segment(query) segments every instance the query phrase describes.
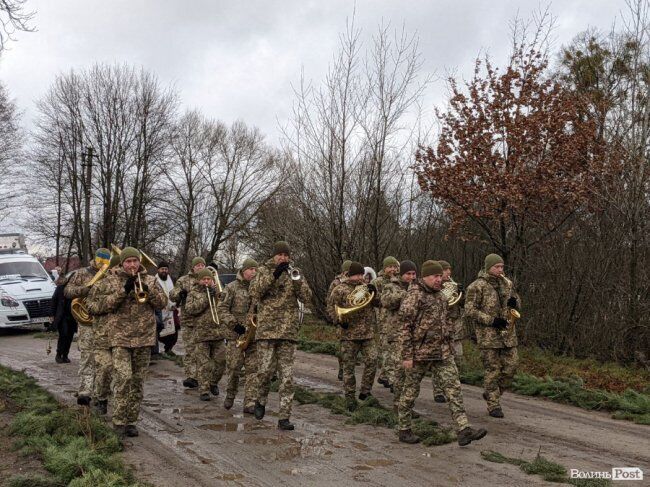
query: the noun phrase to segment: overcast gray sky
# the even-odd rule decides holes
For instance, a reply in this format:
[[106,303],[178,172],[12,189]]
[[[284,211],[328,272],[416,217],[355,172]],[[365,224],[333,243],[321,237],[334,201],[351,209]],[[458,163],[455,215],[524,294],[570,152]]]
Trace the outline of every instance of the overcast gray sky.
[[[355,4],[347,0],[230,1],[214,0],[109,0],[28,0],[28,6],[36,11],[36,33],[18,33],[18,39],[0,59],[0,76],[24,113],[24,125],[29,129],[34,115],[34,102],[44,94],[58,73],[90,66],[95,62],[123,62],[142,66],[156,73],[163,84],[175,83],[185,108],[200,108],[206,115],[229,122],[239,119],[261,128],[271,142],[278,139],[278,120],[285,120],[289,113],[292,99],[291,84],[299,80],[302,65],[307,79],[321,80],[338,42],[338,33],[343,30]],[[357,23],[368,37],[383,20],[419,33],[424,63],[423,74],[453,70],[463,74],[471,72],[473,60],[481,50],[487,50],[499,60],[508,52],[508,22],[518,13],[525,18],[540,7],[539,1],[419,0],[356,0]],[[557,17],[556,46],[569,42],[575,34],[589,27],[608,29],[625,4],[623,0],[563,0],[551,5],[551,11]],[[432,84],[426,100],[427,105],[442,103],[445,91],[443,81]]]

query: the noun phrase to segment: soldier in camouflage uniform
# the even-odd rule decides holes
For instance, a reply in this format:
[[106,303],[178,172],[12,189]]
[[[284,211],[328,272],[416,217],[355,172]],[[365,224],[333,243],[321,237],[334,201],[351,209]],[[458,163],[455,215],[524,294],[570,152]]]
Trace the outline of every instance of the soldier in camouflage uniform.
[[245,351],[237,347],[237,339],[246,332],[251,302],[249,292],[250,282],[255,276],[258,262],[248,257],[237,274],[236,279],[227,285],[224,292],[224,299],[219,302],[218,311],[219,318],[227,330],[226,340],[228,371],[228,381],[224,408],[228,410],[232,407],[237,393],[239,381],[243,368],[245,373],[244,414],[253,414],[257,390],[256,380],[258,368],[257,364],[256,345],[254,341],[249,345]]
[[193,350],[193,346],[194,340],[191,334],[193,330],[191,317],[185,316],[184,309],[188,294],[196,283],[196,273],[205,268],[205,260],[201,257],[194,257],[191,262],[191,272],[179,278],[176,282],[173,289],[169,294],[169,299],[175,303],[180,310],[182,335],[185,352],[183,359],[183,364],[186,378],[183,381],[183,387],[194,388],[198,387],[198,383],[196,379],[197,371],[197,366]]
[[[143,396],[143,385],[150,358],[151,348],[156,342],[156,329],[155,310],[163,309],[167,303],[167,297],[155,278],[146,274],[146,270],[141,264],[141,253],[133,247],[125,247],[120,254],[121,267],[98,283],[98,289],[88,304],[89,311],[94,315],[107,314],[106,324],[110,338],[113,367],[114,391],[114,408],[112,420],[115,430],[121,435],[138,436],[136,425]],[[140,280],[143,290],[148,293],[147,301],[141,305],[136,299],[136,292]],[[139,272],[140,279],[136,278]]]
[[[341,273],[336,276],[330,284],[327,292],[326,305],[326,311],[332,323],[336,323],[337,321],[334,304],[331,298],[332,292],[334,288],[347,279],[347,273],[352,261],[346,259],[342,264],[341,269]],[[342,355],[339,349],[337,356],[339,366],[338,373],[338,380],[342,382],[343,378]]]
[[[94,379],[95,373],[93,337],[92,324],[86,325],[79,322],[77,343],[80,351],[79,372],[79,376],[80,382],[77,399],[77,404],[89,406],[93,390]],[[69,299],[80,298],[87,298],[91,288],[86,285],[94,276],[102,266],[109,263],[111,257],[109,249],[103,248],[99,248],[95,253],[94,259],[88,267],[77,270],[70,279],[64,290],[65,297]]]
[[[392,385],[389,378],[395,374],[395,370],[391,366],[390,357],[388,357],[387,335],[385,329],[388,325],[386,322],[386,313],[384,308],[380,307],[377,311],[377,317],[379,336],[378,344],[380,352],[378,354],[379,362],[378,360],[379,376],[377,382],[388,388]],[[383,261],[383,270],[379,272],[378,277],[372,281],[373,286],[377,289],[378,295],[382,294],[384,286],[389,283],[394,276],[398,275],[400,263],[394,256],[388,256]]]
[[[377,290],[373,284],[368,284],[368,290],[375,293],[373,301],[368,305],[339,319],[338,323],[341,328],[340,346],[343,359],[344,387],[347,407],[351,412],[357,408],[357,403],[355,398],[356,390],[355,365],[359,353],[363,353],[364,369],[360,390],[359,399],[364,400],[371,396],[371,391],[375,376],[377,364],[376,349],[373,345],[373,339],[376,316],[374,307],[379,306],[379,298]],[[364,284],[364,268],[359,262],[352,262],[349,269],[347,280],[338,285],[332,292],[332,300],[334,305],[344,308],[350,308],[348,298],[357,286]]]
[[279,390],[280,404],[278,429],[293,430],[295,426],[289,421],[294,393],[292,371],[299,326],[299,312],[298,299],[306,305],[311,302],[312,293],[304,277],[293,281],[287,272],[290,264],[290,247],[285,241],[279,241],[274,244],[273,257],[260,267],[250,286],[250,293],[252,304],[256,309],[256,318],[257,322],[256,341],[258,360],[258,381],[259,389],[255,406],[255,417],[259,420],[263,419],[271,381],[274,370],[273,361],[277,357],[278,376],[280,381]]
[[[463,348],[463,341],[467,336],[465,329],[463,317],[463,308],[465,300],[464,293],[461,300],[448,309],[448,317],[454,324],[454,340],[453,344],[454,358],[456,365],[459,370],[462,362]],[[443,269],[443,284],[451,280],[452,270],[450,262],[442,260],[438,260]],[[442,403],[447,401],[439,384],[432,380],[435,402]],[[462,284],[458,283],[457,291],[462,294],[464,290]]]
[[421,440],[411,432],[411,411],[420,391],[420,383],[429,370],[442,386],[449,401],[450,412],[457,427],[459,445],[464,446],[485,436],[487,432],[483,429],[475,430],[470,426],[465,412],[458,371],[454,362],[452,347],[454,326],[447,316],[447,301],[440,292],[442,281],[442,268],[439,263],[429,260],[422,265],[421,278],[411,284],[401,304],[400,311],[403,322],[401,337],[403,366],[405,370],[405,378],[399,404],[398,415],[399,440],[406,443],[416,443]]
[[477,279],[468,287],[464,310],[467,321],[476,329],[477,342],[485,369],[484,384],[485,391],[483,396],[487,403],[489,415],[496,418],[504,418],[500,403],[501,393],[510,383],[515,373],[518,361],[517,346],[518,345],[515,324],[507,321],[509,308],[520,310],[520,301],[510,281],[503,276],[504,263],[502,258],[496,254],[489,254],[485,260],[484,269],[480,271]]
[[[223,355],[224,343],[226,332],[226,325],[220,319],[218,324],[213,321],[212,312],[218,307],[218,297],[212,272],[207,269],[203,269],[196,274],[196,282],[188,295],[185,307],[185,315],[191,318],[189,325],[192,329],[191,335],[193,342],[191,343],[197,366],[197,376],[200,399],[209,402],[211,393],[215,396],[219,394],[217,383],[217,363],[218,357]],[[214,308],[211,308],[210,301],[212,301]]]
[[[95,368],[95,375],[93,395],[93,401],[97,412],[102,415],[107,414],[107,403],[111,392],[112,368],[112,359],[110,333],[110,329],[108,325],[108,314],[95,315],[92,327],[93,333],[94,358]],[[120,257],[117,255],[113,255],[110,261],[109,274],[114,274],[118,270],[120,263]],[[95,295],[99,292],[100,286],[96,285],[91,290],[89,294],[89,300],[95,299]]]
[[416,279],[416,264],[408,259],[400,263],[399,276],[393,276],[389,282],[384,285],[381,295],[381,304],[384,311],[384,330],[387,349],[385,367],[392,373],[387,378],[393,388],[394,398],[394,408],[396,412],[403,383],[404,373],[402,366],[400,338],[402,330],[402,321],[399,311],[402,300],[406,296],[409,285]]

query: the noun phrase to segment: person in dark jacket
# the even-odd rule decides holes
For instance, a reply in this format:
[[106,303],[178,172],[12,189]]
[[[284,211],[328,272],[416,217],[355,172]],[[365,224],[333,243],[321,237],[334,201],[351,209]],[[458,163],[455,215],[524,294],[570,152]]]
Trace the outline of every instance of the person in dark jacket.
[[53,317],[51,326],[51,330],[58,330],[58,337],[56,355],[55,359],[56,363],[70,363],[68,356],[74,334],[77,332],[78,326],[71,312],[71,300],[64,296],[64,289],[68,282],[68,278],[60,275],[56,282],[56,288],[52,298],[52,304],[51,308]]

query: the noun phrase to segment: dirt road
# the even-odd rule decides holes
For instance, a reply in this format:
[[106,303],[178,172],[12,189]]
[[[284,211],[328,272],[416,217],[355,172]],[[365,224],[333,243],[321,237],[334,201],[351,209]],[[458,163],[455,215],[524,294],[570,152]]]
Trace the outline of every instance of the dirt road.
[[[262,486],[347,485],[356,484],[402,486],[443,485],[475,486],[504,485],[509,486],[546,485],[539,477],[526,475],[515,466],[491,463],[481,459],[480,450],[491,449],[507,455],[531,459],[539,452],[567,467],[587,471],[610,471],[612,467],[640,467],[650,477],[650,427],[610,419],[607,414],[591,412],[542,400],[507,394],[503,402],[506,419],[488,418],[479,387],[463,386],[466,408],[472,425],[488,428],[487,438],[464,448],[451,444],[437,447],[409,446],[398,443],[394,430],[363,425],[345,425],[343,419],[316,405],[294,405],[292,420],[296,425],[295,432],[279,432],[276,427],[277,394],[271,393],[267,416],[260,422],[241,414],[241,396],[231,411],[223,410],[221,397],[208,403],[200,402],[196,391],[183,391],[181,369],[172,362],[163,360],[152,365],[145,389],[145,400],[140,424],[141,436],[129,442],[124,456],[136,469],[138,477],[158,486],[208,486],[225,484]],[[78,353],[74,344],[69,365],[58,365],[45,353],[46,341],[21,332],[1,332],[0,337],[0,363],[36,377],[43,386],[68,403],[74,402]],[[295,370],[297,384],[329,391],[338,391],[341,385],[336,379],[336,359],[329,356],[298,353]],[[444,425],[452,425],[447,405],[433,403],[430,381],[424,384],[415,409]],[[389,392],[377,385],[373,392],[384,404],[390,404]]]

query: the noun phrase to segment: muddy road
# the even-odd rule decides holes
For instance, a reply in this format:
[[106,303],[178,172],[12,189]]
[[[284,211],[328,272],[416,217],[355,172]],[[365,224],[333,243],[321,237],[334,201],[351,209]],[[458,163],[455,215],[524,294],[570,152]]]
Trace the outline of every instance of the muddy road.
[[[488,417],[479,387],[463,386],[466,409],[472,425],[488,428],[488,437],[461,449],[456,443],[437,447],[411,446],[399,443],[394,431],[379,427],[344,424],[344,419],[317,405],[294,405],[292,420],[297,426],[294,432],[279,432],[276,428],[277,393],[271,393],[266,418],[261,422],[241,414],[241,396],[229,412],[222,408],[223,395],[208,403],[199,401],[197,392],[182,389],[182,369],[170,361],[163,360],[151,364],[140,423],[141,436],[127,441],[125,459],[136,469],[138,477],[157,486],[208,486],[225,484],[262,486],[347,485],[356,484],[396,486],[447,485],[471,486],[502,485],[510,486],[547,485],[539,477],[526,475],[515,466],[486,462],[480,456],[480,450],[491,449],[510,456],[532,459],[538,452],[570,469],[589,471],[610,471],[612,467],[640,467],[650,476],[650,427],[610,419],[607,414],[591,412],[538,399],[506,394],[502,403],[507,418],[500,420]],[[72,364],[57,365],[45,352],[47,340],[34,338],[30,333],[5,331],[0,334],[0,363],[36,377],[41,384],[66,403],[74,403],[78,354],[74,343],[71,353]],[[296,383],[325,391],[339,391],[341,385],[336,379],[336,358],[298,352],[295,369]],[[451,427],[451,420],[447,405],[433,403],[430,381],[425,381],[415,409],[425,416]],[[391,404],[390,393],[377,384],[373,392],[383,404]]]

